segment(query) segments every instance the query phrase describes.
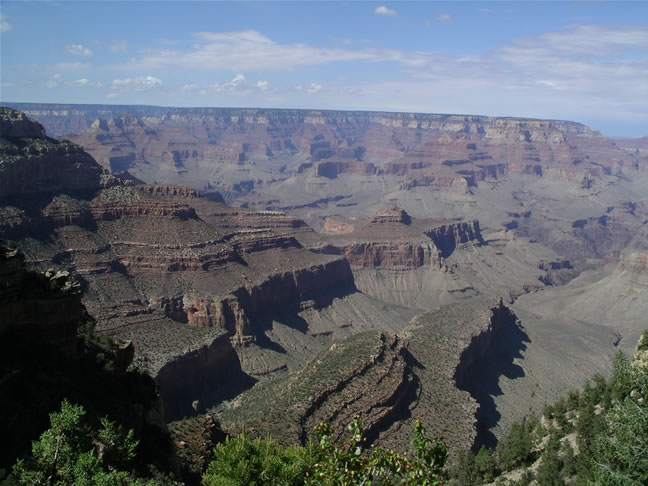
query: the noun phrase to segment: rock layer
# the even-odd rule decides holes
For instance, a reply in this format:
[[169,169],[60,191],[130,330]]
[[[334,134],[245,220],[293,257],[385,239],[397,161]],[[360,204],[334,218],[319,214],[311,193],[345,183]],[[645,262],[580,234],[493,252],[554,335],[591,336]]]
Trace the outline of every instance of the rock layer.
[[12,196],[23,196],[36,193],[53,193],[73,191],[92,191],[100,188],[102,168],[79,146],[66,141],[57,141],[46,136],[43,126],[35,122],[16,110],[0,106],[0,151],[2,155],[0,162],[0,198]]

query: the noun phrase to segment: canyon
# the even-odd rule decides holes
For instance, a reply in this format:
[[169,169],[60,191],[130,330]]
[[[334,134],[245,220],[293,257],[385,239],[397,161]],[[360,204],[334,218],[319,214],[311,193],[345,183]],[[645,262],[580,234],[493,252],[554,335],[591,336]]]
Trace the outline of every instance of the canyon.
[[576,122],[455,115],[294,110],[18,104],[0,110],[0,238],[13,240],[23,252],[29,269],[69,273],[79,285],[70,298],[82,299],[100,334],[132,341],[134,366],[157,379],[167,421],[213,410],[230,431],[249,424],[260,435],[271,433],[284,442],[304,440],[315,423],[326,418],[340,430],[358,413],[367,421],[369,438],[392,447],[405,447],[413,419],[421,417],[432,434],[443,434],[453,449],[494,443],[512,422],[540,409],[596,372],[608,373],[614,351],[633,348],[645,325],[648,241],[648,156],[640,145],[616,142]]

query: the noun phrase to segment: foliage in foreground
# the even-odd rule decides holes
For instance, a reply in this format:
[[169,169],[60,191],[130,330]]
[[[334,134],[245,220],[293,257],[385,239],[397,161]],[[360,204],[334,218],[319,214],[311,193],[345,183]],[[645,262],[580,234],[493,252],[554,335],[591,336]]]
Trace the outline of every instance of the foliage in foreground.
[[[502,439],[493,451],[483,446],[475,456],[469,451],[461,451],[451,469],[452,483],[464,485],[476,485],[494,482],[499,485],[529,485],[532,479],[537,486],[563,485],[567,483],[577,486],[593,485],[620,486],[636,486],[648,484],[648,330],[639,341],[637,352],[631,362],[621,351],[615,356],[613,374],[608,381],[599,375],[586,382],[581,391],[573,391],[545,409],[542,421],[532,416],[512,426],[508,436]],[[517,470],[522,476],[516,481],[506,479],[507,474]]]
[[211,462],[203,479],[203,486],[225,485],[230,486],[257,485],[296,486],[334,485],[339,486],[368,485],[411,485],[430,486],[443,484],[443,470],[447,456],[447,448],[441,439],[428,439],[423,425],[417,420],[414,427],[414,436],[411,442],[414,450],[412,457],[382,447],[365,449],[363,434],[364,424],[356,418],[347,427],[347,435],[336,441],[333,429],[329,423],[319,424],[314,431],[315,437],[304,446],[295,446],[284,448],[269,438],[252,439],[245,429],[238,437],[230,438],[215,448],[215,459]]
[[64,399],[60,411],[50,414],[51,427],[42,434],[39,440],[32,442],[32,455],[26,460],[20,460],[15,464],[11,475],[4,484],[12,485],[47,486],[117,486],[121,485],[156,486],[163,483],[152,480],[137,479],[129,470],[135,458],[135,451],[138,442],[134,439],[132,430],[126,433],[106,418],[101,419],[101,427],[98,431],[92,429],[84,423],[83,418],[85,414],[83,407],[71,404]]

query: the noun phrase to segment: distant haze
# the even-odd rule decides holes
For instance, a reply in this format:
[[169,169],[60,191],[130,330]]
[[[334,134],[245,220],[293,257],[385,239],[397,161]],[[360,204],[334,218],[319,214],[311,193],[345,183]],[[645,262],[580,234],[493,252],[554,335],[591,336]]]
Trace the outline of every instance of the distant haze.
[[4,1],[0,13],[0,101],[194,106],[304,108],[474,114],[576,120],[612,136],[638,137],[648,135],[648,2],[262,2],[30,2]]

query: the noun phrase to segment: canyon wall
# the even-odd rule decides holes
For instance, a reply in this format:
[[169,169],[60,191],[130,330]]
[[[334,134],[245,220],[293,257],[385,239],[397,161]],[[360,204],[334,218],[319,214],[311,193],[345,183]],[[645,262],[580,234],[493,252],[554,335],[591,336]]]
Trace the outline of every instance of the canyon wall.
[[167,421],[178,420],[204,411],[220,401],[231,398],[233,389],[244,389],[252,385],[254,381],[241,370],[239,359],[230,341],[229,336],[224,334],[199,348],[172,358],[159,370],[156,376],[156,381],[160,388],[160,397],[164,405],[165,417]]
[[184,295],[170,299],[166,298],[161,299],[158,305],[163,308],[166,315],[179,322],[185,322],[193,326],[216,327],[226,330],[235,341],[242,343],[263,332],[263,326],[274,313],[295,313],[307,306],[317,308],[326,306],[332,299],[356,291],[350,267],[345,259],[336,259],[326,263],[266,276],[257,284],[237,288],[224,297],[200,298]]
[[[195,187],[207,190],[218,185],[224,192],[244,193],[242,176],[231,179],[232,171],[227,169],[226,180],[218,180],[215,173],[228,166],[244,169],[253,185],[266,185],[296,174],[307,174],[327,180],[343,177],[407,177],[399,186],[402,191],[424,186],[465,194],[482,181],[500,179],[509,174],[561,177],[580,181],[584,177],[598,178],[625,170],[643,169],[644,161],[614,144],[611,140],[581,124],[567,121],[460,115],[340,111],[204,108],[131,107],[130,113],[116,113],[121,107],[101,107],[13,104],[41,121],[51,133],[59,134],[66,123],[85,127],[68,136],[81,145],[103,166],[117,173],[128,169],[147,182],[172,183],[185,180]],[[273,170],[270,180],[253,166],[260,164]],[[202,179],[195,177],[200,170]]]
[[102,171],[101,167],[79,146],[66,141],[58,141],[45,136],[45,130],[41,125],[26,117],[23,113],[4,107],[0,107],[0,151],[2,155],[0,162],[0,198],[12,196],[22,196],[38,193],[53,193],[69,191],[92,191],[100,188]]

